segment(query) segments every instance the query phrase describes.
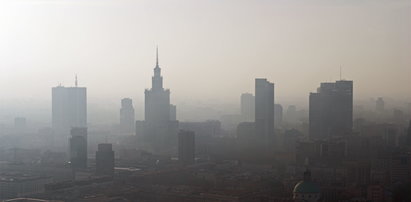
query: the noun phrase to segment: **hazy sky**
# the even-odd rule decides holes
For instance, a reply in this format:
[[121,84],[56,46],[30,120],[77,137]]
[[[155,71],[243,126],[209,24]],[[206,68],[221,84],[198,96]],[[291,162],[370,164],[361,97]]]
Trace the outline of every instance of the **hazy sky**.
[[229,103],[238,103],[241,92],[254,92],[254,77],[265,77],[275,83],[276,98],[279,102],[291,100],[308,101],[308,93],[316,89],[320,82],[339,79],[339,66],[343,66],[343,78],[354,80],[356,98],[387,96],[410,101],[411,93],[411,0],[250,0],[246,1],[236,0],[178,1],[128,0],[0,0],[0,99],[5,104],[16,100],[51,101],[51,87],[60,84],[71,86],[74,82],[74,74],[78,74],[80,86],[87,86],[89,101],[105,99],[119,101],[123,97],[133,97],[136,103],[143,103],[144,88],[150,88],[155,60],[155,46],[159,45],[160,59],[165,87],[171,88],[172,102],[179,103],[185,100],[196,102],[218,101]]

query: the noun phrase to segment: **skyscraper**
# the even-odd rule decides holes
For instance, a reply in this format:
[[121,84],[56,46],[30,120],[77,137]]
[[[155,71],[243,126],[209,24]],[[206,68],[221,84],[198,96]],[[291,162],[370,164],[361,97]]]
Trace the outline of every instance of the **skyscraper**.
[[274,135],[274,83],[270,83],[267,79],[260,79],[256,78],[255,81],[255,131],[258,139],[267,143],[271,142]]
[[73,169],[83,169],[87,167],[87,128],[83,127],[73,127],[71,130],[70,147],[70,159],[71,165]]
[[352,132],[353,120],[353,82],[351,81],[341,80],[334,83],[321,83],[321,84],[316,93],[310,93],[309,100],[309,133],[310,139],[322,139],[334,136],[346,135]]
[[135,113],[134,108],[132,103],[132,99],[128,98],[125,98],[121,100],[120,119],[120,126],[122,131],[125,132],[130,133],[135,131]]
[[76,77],[75,87],[68,87],[58,86],[52,88],[52,127],[54,132],[60,135],[69,135],[71,127],[87,127],[87,95],[85,87],[78,87]]
[[161,69],[158,62],[158,51],[157,49],[156,66],[154,69],[154,75],[152,78],[152,89],[145,89],[145,121],[149,123],[149,124],[166,123],[170,120],[170,93],[169,89],[163,89],[163,79],[161,75]]
[[241,94],[241,115],[243,119],[243,121],[251,121],[255,119],[255,99],[253,94],[249,93],[245,93]]
[[105,143],[103,144],[98,144],[98,150],[96,153],[96,174],[99,175],[113,175],[114,173],[114,168],[115,164],[114,159],[114,152],[112,149],[112,144],[109,144]]
[[274,123],[275,128],[279,128],[281,126],[283,118],[283,109],[282,105],[278,104],[275,104],[274,107],[274,121],[275,125]]
[[158,55],[158,51],[157,49],[156,60],[156,65],[154,69],[154,75],[152,78],[152,89],[145,89],[145,119],[144,124],[143,135],[145,139],[152,147],[148,149],[153,149],[157,152],[165,153],[169,153],[176,149],[177,141],[178,123],[175,119],[176,117],[175,106],[170,104],[170,89],[163,89],[163,79],[161,75],[161,70],[159,66]]
[[179,133],[178,138],[179,142],[178,147],[178,153],[179,161],[184,164],[189,164],[194,163],[195,157],[195,136],[194,132],[181,130]]

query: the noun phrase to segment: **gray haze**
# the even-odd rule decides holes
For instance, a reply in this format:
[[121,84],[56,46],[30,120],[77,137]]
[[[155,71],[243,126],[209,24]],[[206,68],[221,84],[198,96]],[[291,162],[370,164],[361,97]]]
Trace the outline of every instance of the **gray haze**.
[[[311,1],[260,0],[256,1],[190,1],[78,0],[0,0],[0,110],[2,120],[18,115],[29,116],[35,114],[49,120],[51,96],[51,87],[61,84],[68,86],[74,85],[74,75],[78,74],[80,86],[87,86],[90,119],[100,121],[92,115],[103,113],[117,116],[121,98],[132,97],[136,107],[136,117],[142,119],[144,89],[150,87],[150,81],[155,63],[155,46],[159,46],[160,61],[165,87],[171,89],[171,99],[178,107],[180,118],[192,118],[184,112],[197,107],[214,108],[216,113],[210,112],[210,119],[221,109],[228,113],[235,113],[238,107],[240,94],[244,92],[254,93],[254,77],[264,77],[275,83],[276,102],[307,106],[309,92],[315,91],[320,82],[338,80],[340,65],[343,69],[342,78],[354,80],[354,100],[366,100],[372,97],[390,97],[400,103],[410,102],[411,70],[411,2],[407,0]],[[207,114],[203,114],[199,119],[208,119]]]

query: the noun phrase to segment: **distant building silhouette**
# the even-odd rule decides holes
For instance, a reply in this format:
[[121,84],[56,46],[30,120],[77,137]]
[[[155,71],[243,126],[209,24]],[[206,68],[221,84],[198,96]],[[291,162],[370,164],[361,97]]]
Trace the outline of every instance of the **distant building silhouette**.
[[133,106],[132,99],[128,98],[125,98],[121,100],[120,119],[120,126],[122,131],[130,133],[135,131],[135,111]]
[[255,133],[255,123],[253,122],[242,122],[238,124],[237,129],[237,137],[241,143],[242,143],[249,146],[251,145],[255,145],[254,143],[256,142]]
[[98,150],[96,153],[96,174],[99,175],[113,175],[114,173],[115,160],[114,157],[114,152],[112,149],[112,144],[109,144],[105,143],[103,144],[99,144],[98,146]]
[[266,80],[268,79],[255,79],[255,134],[259,140],[269,144],[273,140],[274,132],[274,84]]
[[208,137],[217,137],[221,136],[221,122],[217,120],[206,120],[208,121],[200,122],[179,122],[179,128],[180,130],[191,131],[195,132],[196,136],[197,137],[201,136],[203,137],[207,136]]
[[346,135],[352,132],[353,122],[353,82],[351,81],[341,80],[334,83],[321,83],[321,84],[316,93],[310,93],[309,102],[309,133],[310,139],[322,139],[337,136]]
[[253,121],[255,118],[255,98],[253,94],[249,93],[245,93],[241,94],[241,114],[243,118],[244,121]]
[[376,111],[380,113],[384,112],[385,103],[382,97],[379,97],[376,102]]
[[78,87],[76,82],[76,87],[68,87],[58,86],[52,88],[52,127],[54,132],[60,135],[69,135],[71,127],[87,127],[87,95],[85,87]]
[[154,75],[152,78],[152,89],[145,89],[145,121],[149,123],[167,123],[170,119],[170,93],[169,89],[163,89],[163,79],[161,75],[161,69],[158,62],[158,51],[157,53],[156,67],[154,69]]
[[83,127],[73,127],[71,130],[70,147],[70,159],[71,165],[73,169],[82,169],[87,168],[87,128]]
[[179,132],[178,139],[178,153],[179,161],[184,164],[190,164],[194,163],[195,157],[195,133],[191,131],[186,131],[182,130]]
[[163,89],[163,79],[161,75],[161,71],[158,60],[158,51],[157,49],[156,65],[154,69],[154,75],[152,78],[152,89],[145,89],[145,117],[143,133],[146,141],[152,144],[152,147],[159,152],[170,152],[173,146],[177,145],[177,137],[178,123],[175,119],[176,117],[175,106],[170,104],[170,89]]
[[403,111],[399,109],[394,109],[393,112],[393,119],[394,123],[400,124],[403,125],[403,124],[405,125],[406,124],[406,120],[405,115]]
[[217,120],[206,120],[208,121],[200,122],[179,122],[179,129],[182,130],[187,131],[191,131],[195,133],[195,145],[197,154],[207,153],[209,149],[210,145],[214,139],[222,136],[222,131],[221,122]]
[[410,119],[407,131],[407,135],[406,139],[407,141],[406,145],[411,146],[411,121]]
[[176,121],[177,119],[177,114],[176,116],[177,112],[176,105],[172,105],[171,103],[170,108],[170,121]]
[[297,107],[294,105],[289,105],[286,111],[286,121],[289,123],[294,124],[298,122],[298,118]]
[[280,128],[281,124],[282,124],[283,116],[283,109],[282,105],[278,104],[275,104],[274,107],[274,121],[275,125],[274,123],[275,128]]

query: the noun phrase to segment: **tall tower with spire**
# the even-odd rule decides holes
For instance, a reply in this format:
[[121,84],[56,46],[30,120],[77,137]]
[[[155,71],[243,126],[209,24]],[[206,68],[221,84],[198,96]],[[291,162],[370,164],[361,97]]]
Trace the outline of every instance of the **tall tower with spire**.
[[[161,69],[159,65],[158,48],[156,50],[156,64],[154,70],[154,74],[152,77],[152,89],[145,89],[145,116],[143,134],[145,140],[152,146],[148,149],[153,149],[157,152],[166,153],[171,153],[176,144],[178,126],[178,122],[175,120],[171,120],[170,111],[170,93],[169,89],[164,89],[163,84],[163,79],[161,75]],[[175,107],[172,108],[175,110]]]
[[159,90],[163,90],[163,79],[161,75],[161,68],[159,66],[158,49],[157,47],[156,52],[156,65],[154,69],[154,76],[152,78],[152,89],[157,91]]
[[154,69],[154,75],[152,78],[152,89],[145,89],[145,121],[152,124],[163,122],[168,122],[170,119],[170,91],[163,88],[163,79],[161,75],[161,69],[159,65],[158,48],[156,50],[156,65]]

